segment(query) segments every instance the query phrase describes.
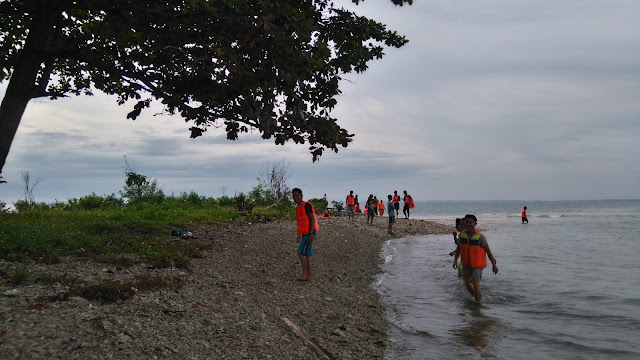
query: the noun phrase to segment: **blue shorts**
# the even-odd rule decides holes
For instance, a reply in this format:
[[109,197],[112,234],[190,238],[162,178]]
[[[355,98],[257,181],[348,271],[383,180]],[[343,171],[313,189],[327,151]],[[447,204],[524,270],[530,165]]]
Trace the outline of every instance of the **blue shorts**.
[[389,224],[394,224],[395,222],[396,217],[394,216],[389,216]]
[[471,276],[477,276],[481,279],[482,275],[483,268],[472,268],[467,266],[463,266],[464,271],[468,272],[470,268],[471,272]]
[[354,212],[354,208],[356,207],[352,206],[348,206],[348,211],[349,213],[353,213]]
[[[309,243],[307,242],[309,234],[304,234],[302,236],[300,244],[298,248],[297,253],[303,256],[307,256],[310,257],[312,256],[313,246],[313,242]],[[316,237],[316,233],[314,230],[313,235],[313,239],[314,241]]]

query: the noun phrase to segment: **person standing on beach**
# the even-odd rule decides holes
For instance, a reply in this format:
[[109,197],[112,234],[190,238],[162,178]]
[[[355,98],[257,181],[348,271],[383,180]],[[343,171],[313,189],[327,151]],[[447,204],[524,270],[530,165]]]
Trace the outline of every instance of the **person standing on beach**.
[[397,192],[397,191],[398,190],[394,191],[393,200],[393,208],[390,208],[390,211],[394,211],[392,210],[395,209],[396,216],[399,216],[399,205],[400,197]]
[[394,204],[392,199],[393,199],[391,195],[388,195],[388,201],[387,206],[389,210],[388,213],[389,219],[388,230],[388,234],[393,235],[394,235],[393,230],[393,224],[395,223],[396,213],[394,212],[393,205]]
[[302,281],[312,282],[312,264],[311,259],[313,247],[313,242],[319,229],[318,223],[315,214],[315,209],[311,203],[303,201],[303,195],[301,189],[295,187],[292,191],[293,198],[296,205],[297,235],[297,239],[299,246],[297,251],[302,265],[302,274],[297,280]]
[[375,215],[379,215],[379,205],[380,201],[377,198],[377,196],[374,196],[374,205]]
[[524,208],[521,212],[522,224],[524,224],[526,222],[528,224],[527,214],[526,212],[527,208],[525,205]]
[[368,199],[367,202],[367,222],[371,225],[373,225],[373,221],[375,216],[375,209],[374,211],[375,203],[374,198],[372,194],[370,194]]
[[404,195],[403,202],[404,200],[403,215],[404,213],[406,219],[409,219],[410,214],[409,214],[411,206],[413,203],[412,197],[408,194],[406,190],[403,191]]
[[378,205],[379,215],[383,217],[385,208],[384,202],[381,198]]
[[347,208],[347,214],[350,221],[354,221],[354,213],[356,200],[354,196],[353,195],[353,190],[351,190],[349,194],[346,198]]
[[[493,256],[485,236],[481,232],[476,229],[477,219],[474,215],[466,215],[462,222],[462,231],[458,240],[460,252],[460,257],[463,267],[462,273],[465,284],[469,292],[474,296],[476,301],[480,302],[482,297],[480,285],[480,281],[482,276],[482,271],[487,265],[486,261],[487,255],[492,263],[492,269],[494,274],[498,274],[497,261]],[[457,255],[453,264],[454,269],[457,268]]]

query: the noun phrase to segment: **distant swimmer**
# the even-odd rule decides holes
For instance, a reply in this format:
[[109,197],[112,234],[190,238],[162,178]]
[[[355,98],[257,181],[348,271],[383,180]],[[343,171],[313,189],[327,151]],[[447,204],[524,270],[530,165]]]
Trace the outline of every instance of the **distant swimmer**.
[[524,224],[526,222],[528,224],[527,214],[526,213],[527,208],[525,205],[524,208],[521,212],[522,223]]

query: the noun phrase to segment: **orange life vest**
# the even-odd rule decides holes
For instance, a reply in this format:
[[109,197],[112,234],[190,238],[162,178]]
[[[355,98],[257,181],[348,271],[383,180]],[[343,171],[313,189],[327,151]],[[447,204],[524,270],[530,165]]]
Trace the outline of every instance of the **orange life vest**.
[[379,202],[378,206],[379,210],[384,210],[385,208],[383,201],[379,201]]
[[309,217],[305,210],[305,204],[310,204],[314,218],[314,230],[319,232],[319,228],[316,215],[315,214],[315,210],[312,203],[303,201],[296,209],[297,223],[298,224],[297,233],[302,235],[309,234],[310,226]]
[[487,265],[485,249],[480,244],[480,238],[482,233],[476,230],[476,232],[469,241],[468,234],[464,231],[460,233],[459,242],[461,263],[465,266],[470,266],[473,268],[485,268]]
[[347,198],[347,205],[350,206],[354,206],[355,202],[355,199],[353,195],[348,195]]
[[521,217],[524,217],[522,218],[526,217],[526,210],[523,209],[521,212]]
[[393,198],[393,202],[394,204],[398,204],[400,199],[400,196],[398,195],[394,195]]

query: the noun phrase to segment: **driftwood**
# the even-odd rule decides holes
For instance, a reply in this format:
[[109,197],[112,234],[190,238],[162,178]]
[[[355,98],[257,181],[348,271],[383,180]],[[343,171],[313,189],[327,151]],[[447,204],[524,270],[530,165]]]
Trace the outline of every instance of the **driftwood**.
[[312,339],[287,318],[283,317],[282,319],[292,330],[301,340],[306,346],[313,350],[320,359],[327,360],[335,360],[334,356],[325,349],[314,340]]

